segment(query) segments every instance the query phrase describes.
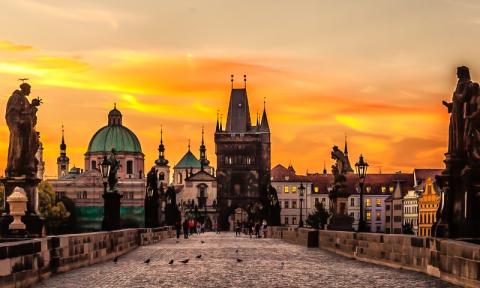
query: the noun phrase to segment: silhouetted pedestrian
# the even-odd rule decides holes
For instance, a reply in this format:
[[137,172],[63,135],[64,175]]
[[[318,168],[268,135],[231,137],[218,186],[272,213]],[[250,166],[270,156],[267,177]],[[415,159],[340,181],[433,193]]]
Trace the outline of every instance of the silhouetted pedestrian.
[[189,224],[187,219],[185,219],[183,223],[183,227],[184,237],[186,239],[188,239],[189,233]]

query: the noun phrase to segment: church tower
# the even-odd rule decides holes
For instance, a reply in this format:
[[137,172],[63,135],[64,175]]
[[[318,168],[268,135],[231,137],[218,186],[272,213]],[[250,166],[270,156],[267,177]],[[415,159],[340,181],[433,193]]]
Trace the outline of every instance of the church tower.
[[165,147],[163,143],[163,128],[161,128],[161,133],[160,144],[158,148],[159,153],[159,157],[158,158],[155,162],[156,169],[159,182],[164,186],[164,190],[169,185],[170,173],[169,175],[170,170],[170,166],[168,165],[169,161],[165,158]]
[[219,224],[222,229],[226,229],[231,225],[229,217],[233,215],[236,209],[241,208],[243,213],[249,211],[255,207],[266,207],[269,202],[267,192],[270,185],[271,154],[270,145],[270,131],[265,106],[260,124],[255,126],[252,125],[246,87],[246,77],[244,76],[245,87],[241,88],[233,88],[233,74],[232,77],[232,85],[226,124],[224,130],[221,121],[216,127],[215,138],[217,161],[217,188],[219,215]]
[[[202,138],[200,148],[200,158],[201,170],[203,171],[204,169],[209,167],[210,161],[207,159],[206,154],[206,147],[204,143],[204,127],[202,127]],[[209,170],[208,172],[210,172]]]
[[58,179],[60,179],[64,177],[68,174],[69,168],[69,159],[67,156],[66,151],[67,147],[65,143],[64,136],[64,128],[62,124],[62,138],[60,146],[60,155],[57,159],[57,163]]

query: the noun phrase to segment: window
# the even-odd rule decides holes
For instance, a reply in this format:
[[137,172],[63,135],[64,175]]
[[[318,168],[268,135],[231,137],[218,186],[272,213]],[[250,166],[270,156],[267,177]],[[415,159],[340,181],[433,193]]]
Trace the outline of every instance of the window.
[[82,196],[83,199],[87,199],[87,192],[85,191],[83,191]]
[[371,191],[371,186],[367,186],[366,189],[367,193],[370,193]]
[[390,210],[390,205],[386,205],[386,210]]
[[319,192],[319,188],[318,187],[314,187],[314,192],[317,193]]
[[320,202],[318,198],[315,198],[315,205],[318,205]]
[[129,160],[126,163],[127,168],[126,169],[126,173],[129,174],[133,174],[133,161]]
[[365,203],[366,207],[371,207],[371,199],[370,198],[366,198],[366,205]]
[[394,191],[394,187],[392,186],[390,186],[389,189],[390,192],[393,192]]
[[284,219],[284,223],[285,225],[289,225],[289,217],[285,217]]
[[286,209],[290,208],[289,207],[289,201],[287,200],[285,200],[284,207]]
[[390,222],[390,216],[386,216],[386,222]]
[[355,200],[352,196],[352,198],[350,198],[350,206],[353,207],[355,202]]
[[292,217],[292,225],[296,225],[296,217]]
[[394,222],[401,222],[401,216],[394,216]]
[[290,187],[286,186],[284,188],[284,193],[289,193],[289,188]]
[[386,187],[384,186],[381,187],[381,192],[384,193],[386,192]]
[[366,218],[365,216],[366,220],[367,221],[371,221],[371,212],[369,211],[366,212]]
[[297,201],[296,200],[292,200],[292,207],[293,209],[297,208]]
[[394,206],[394,210],[402,210],[402,205],[400,204],[395,204]]
[[159,173],[159,181],[161,181],[165,180],[165,176],[164,172],[160,172],[162,173]]
[[182,173],[179,173],[177,178],[177,182],[178,184],[182,184],[182,180],[183,176],[182,178]]
[[381,213],[382,212],[378,211],[376,213],[376,221],[381,221]]
[[296,193],[297,189],[297,187],[296,186],[292,186],[291,191],[292,193]]
[[376,207],[381,207],[381,199],[377,198],[376,201]]
[[91,163],[91,170],[97,169],[97,165],[95,160],[92,160]]
[[324,203],[326,202],[326,198],[324,196],[321,201]]
[[77,192],[77,199],[81,199],[82,197],[82,192]]

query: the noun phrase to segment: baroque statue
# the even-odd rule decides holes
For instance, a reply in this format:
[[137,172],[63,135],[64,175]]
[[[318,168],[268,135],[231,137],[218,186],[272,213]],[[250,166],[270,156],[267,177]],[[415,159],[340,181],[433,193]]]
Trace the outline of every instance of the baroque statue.
[[7,167],[6,172],[6,177],[26,177],[33,178],[36,176],[38,161],[35,156],[39,147],[39,139],[35,127],[37,123],[37,118],[36,114],[42,101],[40,98],[33,99],[30,103],[26,97],[30,95],[31,87],[29,84],[24,82],[20,86],[20,90],[15,90],[9,98],[6,107],[6,120],[10,133]]
[[114,148],[112,148],[111,153],[109,157],[109,161],[111,166],[110,171],[108,177],[108,182],[110,191],[113,192],[118,191],[117,185],[118,183],[118,178],[117,174],[118,170],[120,167],[120,161],[117,160],[115,156],[116,152]]

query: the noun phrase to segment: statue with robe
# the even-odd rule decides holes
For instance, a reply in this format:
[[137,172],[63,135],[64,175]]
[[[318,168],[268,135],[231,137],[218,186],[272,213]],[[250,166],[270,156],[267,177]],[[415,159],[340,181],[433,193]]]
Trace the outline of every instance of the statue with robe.
[[38,107],[42,103],[40,98],[33,99],[31,104],[26,97],[30,95],[31,86],[25,82],[20,85],[20,90],[15,90],[8,100],[5,115],[10,134],[7,165],[6,172],[6,176],[11,177],[36,177],[38,161],[36,158],[36,154],[39,148],[39,139],[35,128],[37,121],[36,111],[38,111]]
[[457,157],[461,157],[465,155],[465,117],[468,112],[468,105],[467,104],[470,100],[472,89],[472,84],[468,67],[462,66],[457,68],[457,76],[458,80],[457,85],[452,97],[452,102],[443,101],[443,105],[446,106],[450,114],[449,135],[448,152],[449,154]]
[[118,182],[118,178],[117,173],[120,167],[120,161],[119,161],[115,158],[116,153],[115,149],[112,148],[111,153],[109,158],[110,166],[111,164],[110,171],[108,177],[108,182],[111,193],[112,192],[118,191],[118,187],[117,186]]

